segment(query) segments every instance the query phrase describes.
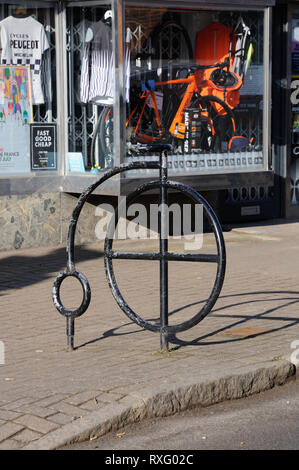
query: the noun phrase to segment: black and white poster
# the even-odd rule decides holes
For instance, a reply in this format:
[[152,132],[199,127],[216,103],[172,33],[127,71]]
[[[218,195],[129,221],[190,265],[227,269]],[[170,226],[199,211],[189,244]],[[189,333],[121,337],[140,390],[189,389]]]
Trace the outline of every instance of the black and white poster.
[[34,123],[30,125],[30,133],[31,155],[31,168],[33,171],[38,170],[57,170],[57,147],[56,128],[56,124]]

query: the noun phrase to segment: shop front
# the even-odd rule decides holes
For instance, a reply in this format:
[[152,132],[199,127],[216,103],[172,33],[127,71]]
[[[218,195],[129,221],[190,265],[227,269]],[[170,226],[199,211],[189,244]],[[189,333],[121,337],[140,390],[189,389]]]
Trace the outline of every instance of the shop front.
[[299,218],[299,162],[298,158],[299,152],[299,127],[298,123],[299,115],[299,96],[298,92],[299,88],[299,6],[298,2],[282,2],[279,7],[285,23],[288,27],[281,34],[280,40],[287,53],[286,55],[287,59],[284,65],[284,73],[281,84],[281,93],[283,97],[284,112],[285,118],[282,124],[281,141],[283,142],[286,155],[283,171],[286,176],[286,182],[284,190],[285,198],[285,212],[287,217],[292,218]]
[[[92,1],[46,1],[0,2],[1,63],[0,68],[0,223],[2,232],[1,249],[58,244],[64,241],[69,218],[78,195],[107,169],[141,159],[152,160],[158,157],[147,152],[146,144],[164,141],[172,145],[168,160],[169,178],[188,184],[208,196],[223,223],[278,216],[282,215],[281,196],[282,175],[278,169],[277,149],[272,141],[271,118],[277,99],[272,100],[272,17],[274,1],[248,0],[245,7],[243,2],[206,1],[196,0],[180,2],[173,0],[141,2],[130,0]],[[78,242],[89,241],[96,221],[95,205],[104,200],[116,200],[143,182],[155,178],[156,170],[133,170],[113,178],[98,188],[85,214]]]

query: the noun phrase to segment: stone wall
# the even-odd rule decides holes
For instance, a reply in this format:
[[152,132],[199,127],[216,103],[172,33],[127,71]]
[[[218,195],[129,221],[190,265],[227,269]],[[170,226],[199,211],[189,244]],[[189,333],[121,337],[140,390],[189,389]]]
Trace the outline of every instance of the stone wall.
[[[20,195],[0,196],[0,250],[19,249],[21,248],[43,246],[53,246],[61,244],[65,244],[70,217],[77,201],[77,197],[68,194],[58,193],[38,193],[26,195]],[[95,215],[95,205],[86,202],[80,216],[76,233],[76,243],[80,244],[95,241],[95,225],[97,221]]]

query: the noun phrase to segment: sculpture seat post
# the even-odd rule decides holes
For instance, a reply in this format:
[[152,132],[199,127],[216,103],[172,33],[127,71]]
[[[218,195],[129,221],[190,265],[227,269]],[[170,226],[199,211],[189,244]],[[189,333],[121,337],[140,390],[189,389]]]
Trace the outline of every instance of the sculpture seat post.
[[69,317],[68,316],[66,320],[67,324],[66,326],[67,342],[67,347],[69,351],[75,350],[74,349],[74,341],[75,327],[75,323],[73,318]]

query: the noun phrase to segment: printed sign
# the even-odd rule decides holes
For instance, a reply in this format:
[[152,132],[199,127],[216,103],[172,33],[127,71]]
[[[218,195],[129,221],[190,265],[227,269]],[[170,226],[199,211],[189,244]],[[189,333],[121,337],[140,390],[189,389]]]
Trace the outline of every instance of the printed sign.
[[[163,105],[163,93],[159,92],[154,92],[157,108],[160,111],[162,111]],[[149,96],[148,103],[147,103],[150,108],[154,108],[154,105],[153,105],[151,96]]]
[[70,152],[67,154],[68,168],[70,172],[83,173],[85,172],[85,169],[83,160],[83,156],[81,152]]
[[248,68],[244,82],[240,90],[240,95],[263,95],[264,85],[264,69],[262,65],[252,65]]
[[0,174],[5,174],[26,173],[30,172],[30,132],[29,125],[32,120],[32,103],[31,92],[30,71],[29,67],[23,66],[0,66]]
[[31,158],[31,169],[35,171],[36,170],[57,170],[57,149],[56,128],[56,124],[40,123],[35,123],[30,125]]

